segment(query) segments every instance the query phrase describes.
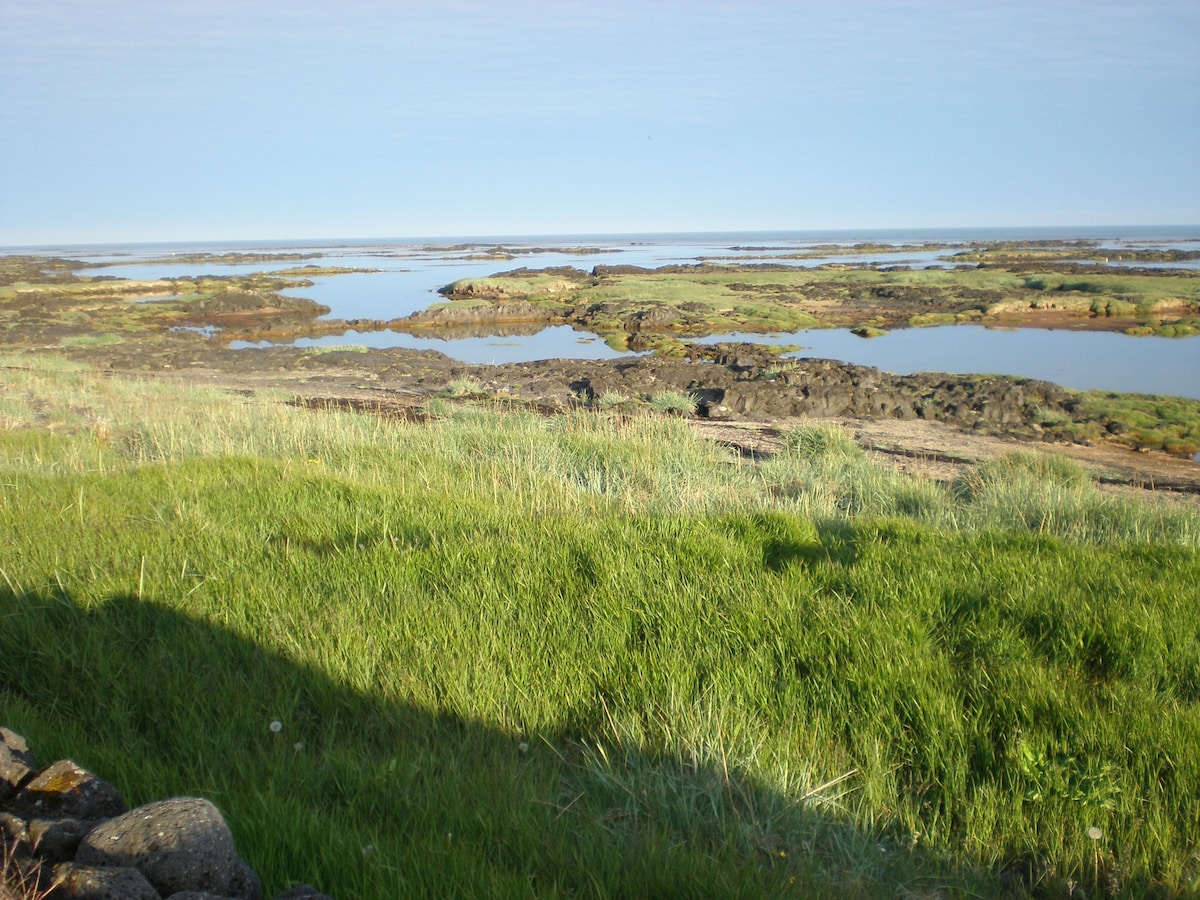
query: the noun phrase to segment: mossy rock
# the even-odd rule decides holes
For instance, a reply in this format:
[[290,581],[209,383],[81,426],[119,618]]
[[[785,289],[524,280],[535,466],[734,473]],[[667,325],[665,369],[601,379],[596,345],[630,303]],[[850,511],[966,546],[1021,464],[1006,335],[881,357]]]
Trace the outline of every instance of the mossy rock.
[[1110,299],[1106,301],[1100,300],[1094,301],[1091,305],[1091,311],[1098,316],[1123,316],[1134,315],[1137,311],[1137,304],[1122,300]]
[[955,324],[957,321],[956,315],[952,313],[932,313],[915,315],[908,320],[908,324],[913,327],[925,327],[943,325]]

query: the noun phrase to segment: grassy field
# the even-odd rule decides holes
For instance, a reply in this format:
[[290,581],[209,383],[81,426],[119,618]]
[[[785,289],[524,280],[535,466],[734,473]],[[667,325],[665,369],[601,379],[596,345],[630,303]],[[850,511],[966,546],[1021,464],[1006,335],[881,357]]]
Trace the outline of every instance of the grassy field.
[[1057,457],[1017,456],[979,469],[953,486],[908,480],[873,466],[841,431],[798,426],[775,458],[755,464],[695,438],[679,418],[579,412],[552,418],[439,401],[428,424],[298,409],[280,399],[109,379],[60,363],[16,357],[0,362],[0,721],[25,734],[43,762],[68,755],[119,786],[134,805],[174,794],[209,796],[227,815],[241,850],[274,892],[304,880],[339,898],[415,896],[998,896],[1026,884],[1036,894],[1191,896],[1200,889],[1200,515],[1101,496],[1082,471]]

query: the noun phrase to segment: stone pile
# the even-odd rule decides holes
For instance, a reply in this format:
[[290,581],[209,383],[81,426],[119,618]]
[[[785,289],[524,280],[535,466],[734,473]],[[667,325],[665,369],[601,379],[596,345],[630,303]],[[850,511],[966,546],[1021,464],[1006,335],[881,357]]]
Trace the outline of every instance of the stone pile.
[[[0,900],[168,900],[262,900],[264,893],[260,878],[236,852],[230,831],[216,807],[204,799],[182,797],[154,802],[129,811],[117,788],[66,759],[39,770],[23,736],[0,726],[0,863],[3,867]],[[330,900],[314,888],[304,884],[276,896],[275,900]]]

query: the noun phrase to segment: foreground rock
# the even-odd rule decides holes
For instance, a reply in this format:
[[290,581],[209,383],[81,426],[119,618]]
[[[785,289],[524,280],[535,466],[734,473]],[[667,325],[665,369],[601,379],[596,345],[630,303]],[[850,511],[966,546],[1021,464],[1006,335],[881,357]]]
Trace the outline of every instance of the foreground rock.
[[[236,852],[231,832],[216,806],[199,798],[175,798],[148,804],[129,811],[117,788],[68,760],[60,760],[39,771],[24,738],[6,728],[0,728],[0,833],[6,861],[0,891],[63,900],[263,900],[261,878]],[[278,895],[277,900],[329,900],[323,894],[306,884]]]
[[218,810],[209,801],[195,798],[177,798],[149,804],[98,824],[82,839],[75,857],[76,862],[84,865],[133,868],[142,873],[161,896],[169,896],[182,891],[201,891],[223,896],[261,900],[263,890],[259,878],[236,853],[231,833]]

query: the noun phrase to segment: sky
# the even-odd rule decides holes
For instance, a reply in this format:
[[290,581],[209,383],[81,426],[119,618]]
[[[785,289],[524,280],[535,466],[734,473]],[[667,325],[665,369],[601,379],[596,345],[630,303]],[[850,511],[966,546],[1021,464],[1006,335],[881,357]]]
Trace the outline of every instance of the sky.
[[982,0],[838,0],[679,0],[293,0],[127,0],[0,0],[0,246],[117,242],[942,227],[1200,224],[1200,2],[1196,0]]

